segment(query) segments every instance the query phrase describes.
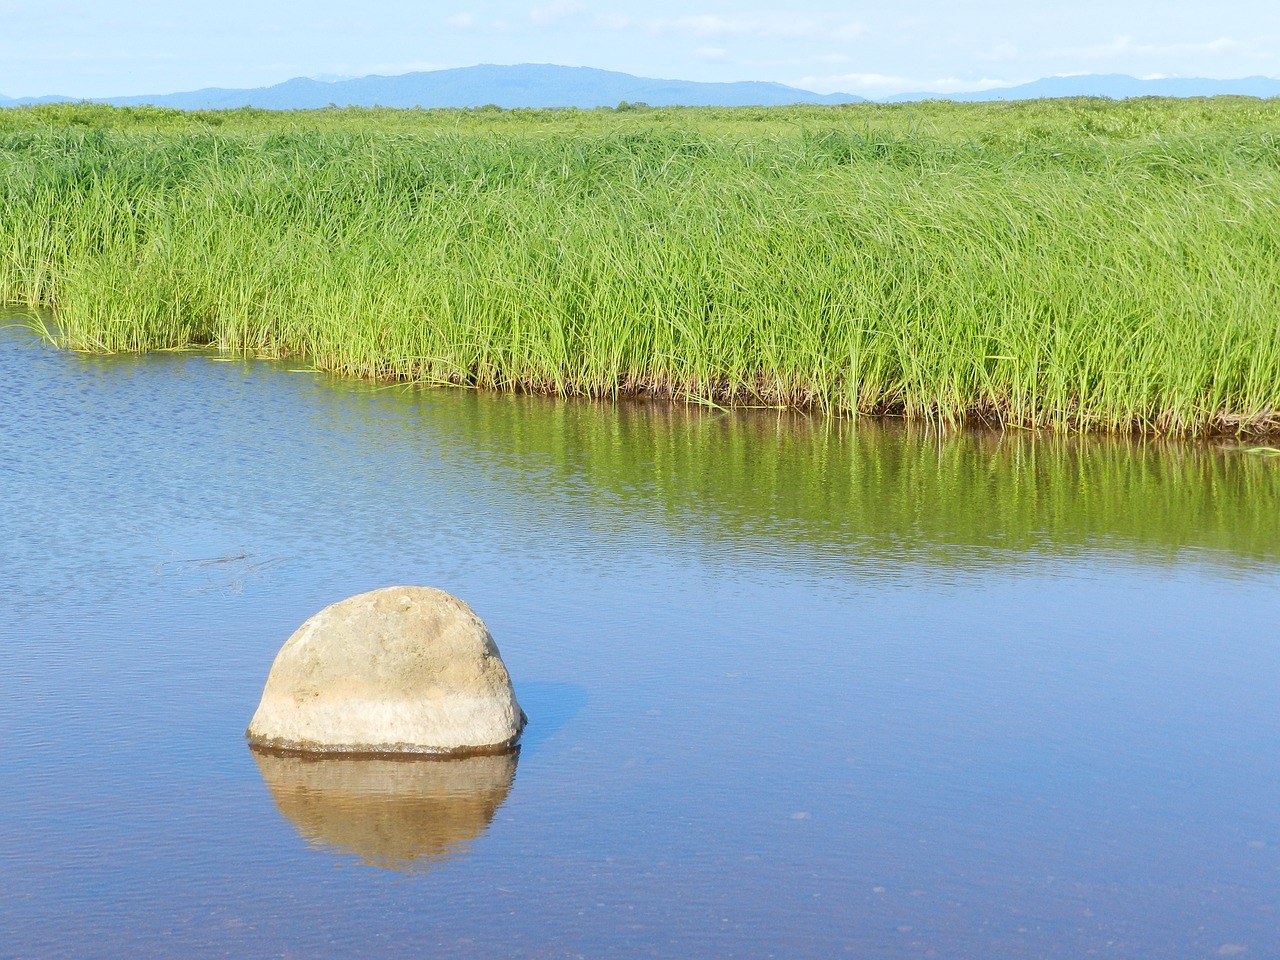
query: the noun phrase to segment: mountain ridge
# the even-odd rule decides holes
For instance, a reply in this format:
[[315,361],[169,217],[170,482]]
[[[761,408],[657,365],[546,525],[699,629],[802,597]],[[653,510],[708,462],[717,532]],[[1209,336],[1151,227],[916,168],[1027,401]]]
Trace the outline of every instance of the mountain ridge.
[[881,102],[910,102],[933,99],[943,99],[959,102],[981,102],[1087,96],[1121,99],[1148,96],[1197,97],[1229,95],[1267,98],[1280,96],[1280,79],[1257,76],[1224,80],[1205,78],[1163,78],[1141,79],[1121,74],[1085,74],[1070,76],[1041,78],[1024,84],[962,93],[939,94],[933,93],[903,93],[884,98]]
[[1257,76],[1228,80],[1200,78],[1141,79],[1119,74],[1048,77],[1012,86],[949,94],[925,92],[896,94],[876,101],[849,93],[822,94],[774,82],[748,81],[713,83],[640,77],[615,71],[545,64],[485,65],[387,76],[378,75],[330,80],[296,77],[272,86],[242,89],[212,87],[176,93],[97,98],[81,98],[53,95],[13,98],[0,94],[0,107],[61,102],[93,102],[124,106],[150,105],[184,110],[254,108],[274,110],[318,109],[328,107],[473,108],[491,105],[503,108],[582,108],[613,107],[624,102],[657,106],[778,106],[798,104],[898,103],[931,100],[971,102],[1090,96],[1118,99],[1145,96],[1189,97],[1230,95],[1266,98],[1280,96],[1280,79]]
[[[766,106],[802,103],[862,103],[865,98],[847,94],[820,94],[776,83],[755,81],[710,83],[638,77],[614,71],[543,64],[500,65],[484,64],[478,66],[389,76],[376,75],[325,82],[300,76],[269,87],[246,89],[209,88],[171,94],[97,98],[92,100],[119,106],[164,106],[187,110],[251,107],[282,110],[331,107],[472,108],[491,105],[503,108],[580,108],[613,107],[624,101],[659,106]],[[12,105],[73,100],[66,97],[37,97],[8,101]]]

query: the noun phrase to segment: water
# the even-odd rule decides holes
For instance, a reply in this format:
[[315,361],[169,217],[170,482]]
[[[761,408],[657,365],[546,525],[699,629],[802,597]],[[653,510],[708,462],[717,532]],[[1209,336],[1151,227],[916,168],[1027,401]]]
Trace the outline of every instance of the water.
[[[585,404],[337,382],[292,363],[223,362],[200,352],[106,359],[59,353],[12,327],[0,333],[0,735],[0,955],[16,957],[316,957],[1175,958],[1280,956],[1280,462],[1218,448],[849,427],[771,413]],[[492,628],[531,720],[519,756],[459,766],[291,764],[253,755],[242,738],[275,650],[307,616],[336,599],[392,582],[437,585],[466,599]]]

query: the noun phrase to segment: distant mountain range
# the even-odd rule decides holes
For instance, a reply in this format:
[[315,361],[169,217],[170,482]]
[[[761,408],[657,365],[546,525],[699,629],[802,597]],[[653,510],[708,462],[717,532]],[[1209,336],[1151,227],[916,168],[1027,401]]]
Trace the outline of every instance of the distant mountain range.
[[[330,81],[296,78],[271,87],[241,90],[212,88],[183,93],[103,98],[99,101],[122,106],[147,104],[188,110],[251,107],[280,110],[354,106],[470,108],[491,105],[502,107],[589,108],[617,106],[621,101],[659,106],[764,106],[809,103],[837,104],[859,102],[866,98],[845,94],[822,95],[776,83],[760,82],[709,83],[644,78],[599,69],[538,64],[509,66],[485,65],[437,71]],[[0,105],[67,101],[68,97],[41,97],[12,101],[0,100]]]
[[944,99],[961,102],[1004,101],[1088,96],[1118,99],[1149,96],[1178,97],[1203,97],[1229,95],[1267,98],[1280,96],[1280,79],[1257,76],[1226,80],[1197,78],[1138,79],[1124,74],[1049,77],[1016,86],[964,93],[907,93],[885,98],[884,102],[905,102],[932,99]]
[[[190,92],[94,99],[119,106],[152,105],[188,110],[251,107],[280,110],[354,106],[471,108],[480,106],[566,108],[614,107],[623,102],[661,106],[768,106],[804,103],[831,104],[866,102],[867,98],[849,94],[822,94],[769,82],[707,83],[646,78],[599,69],[538,64],[506,66],[490,65],[398,75],[329,80],[297,78],[269,87],[249,89],[209,88]],[[1141,80],[1122,75],[1087,75],[1047,78],[1016,86],[953,94],[920,92],[887,97],[885,103],[940,99],[971,102],[1083,96],[1113,97],[1243,95],[1257,97],[1280,97],[1280,79],[1252,77],[1235,80],[1175,79]],[[0,106],[73,101],[82,99],[55,95],[31,98],[0,97]]]

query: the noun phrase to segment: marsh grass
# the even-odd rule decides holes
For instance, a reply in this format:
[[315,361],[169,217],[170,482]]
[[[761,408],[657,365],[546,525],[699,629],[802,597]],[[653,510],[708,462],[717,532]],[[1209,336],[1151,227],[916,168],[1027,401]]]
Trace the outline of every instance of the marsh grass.
[[1222,100],[726,110],[580,111],[349,111],[196,114],[83,106],[0,111],[0,298],[54,308],[63,344],[84,350],[133,351],[198,344],[273,356],[302,355],[321,368],[357,376],[586,396],[651,395],[708,403],[812,408],[837,414],[892,414],[950,424],[975,419],[1009,425],[1190,434],[1280,430],[1280,103]]

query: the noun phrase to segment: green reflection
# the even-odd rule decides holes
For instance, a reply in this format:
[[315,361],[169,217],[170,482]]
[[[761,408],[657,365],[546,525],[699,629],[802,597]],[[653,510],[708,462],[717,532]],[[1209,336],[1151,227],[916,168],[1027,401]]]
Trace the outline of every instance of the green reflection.
[[1070,555],[1104,549],[1146,560],[1194,559],[1231,565],[1275,560],[1280,554],[1280,459],[1251,455],[1238,445],[973,430],[942,433],[893,423],[843,420],[764,410],[723,411],[663,403],[599,403],[469,394],[446,398],[425,394],[412,417],[415,432],[428,434],[441,458],[483,458],[489,471],[520,494],[508,508],[555,519],[569,498],[595,522],[622,526],[636,519],[657,523],[677,537],[695,537],[736,550],[830,559],[900,558],[958,568],[1035,555]]

